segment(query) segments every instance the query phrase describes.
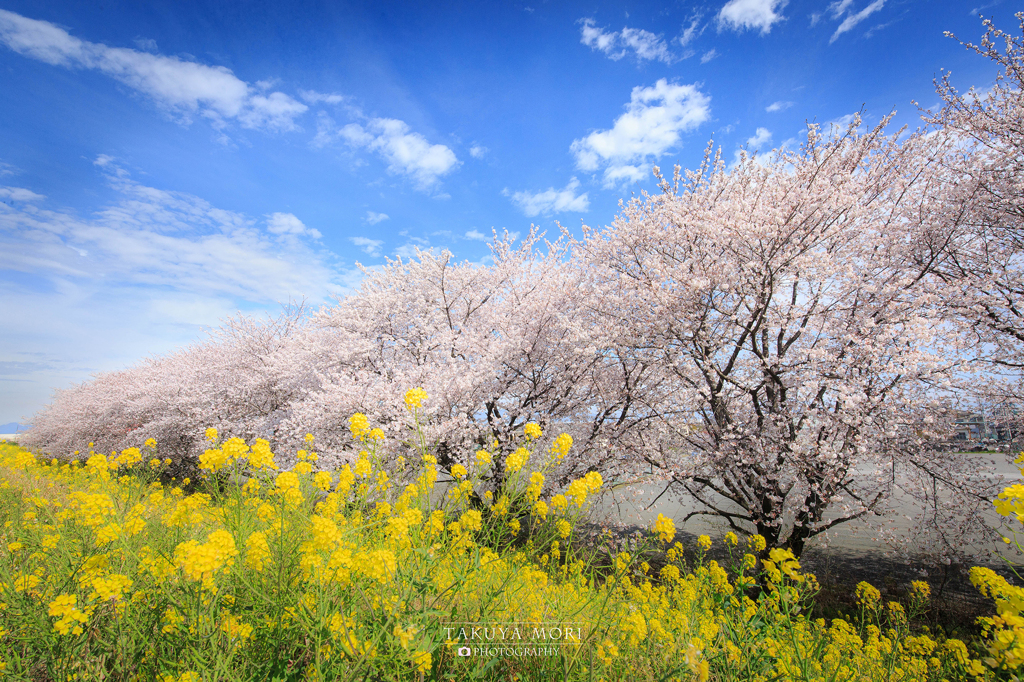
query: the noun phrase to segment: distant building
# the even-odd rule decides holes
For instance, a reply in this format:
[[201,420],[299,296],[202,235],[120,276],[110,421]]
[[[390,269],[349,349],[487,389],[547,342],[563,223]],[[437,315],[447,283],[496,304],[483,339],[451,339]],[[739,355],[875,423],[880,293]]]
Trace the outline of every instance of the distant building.
[[979,412],[969,413],[963,413],[961,417],[954,421],[955,437],[957,441],[980,442],[1007,442],[1015,440],[1024,434],[1024,426],[1021,412],[1018,406],[1012,403],[1006,402],[996,406],[986,413]]

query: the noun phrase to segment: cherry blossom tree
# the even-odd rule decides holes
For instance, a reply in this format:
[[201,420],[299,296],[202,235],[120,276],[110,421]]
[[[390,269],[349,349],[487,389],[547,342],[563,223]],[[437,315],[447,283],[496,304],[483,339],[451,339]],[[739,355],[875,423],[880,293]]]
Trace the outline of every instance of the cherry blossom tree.
[[541,237],[534,232],[516,247],[508,236],[492,244],[492,264],[454,263],[450,253],[420,252],[416,261],[393,261],[379,271],[367,273],[360,291],[317,313],[301,346],[317,359],[319,384],[295,405],[284,427],[294,439],[304,428],[324,437],[322,446],[337,453],[354,448],[351,437],[339,427],[355,412],[367,414],[372,423],[382,426],[395,444],[407,436],[407,421],[401,396],[410,386],[422,386],[430,397],[426,404],[427,431],[436,443],[441,465],[468,464],[477,448],[497,446],[492,486],[501,487],[504,458],[521,443],[525,424],[538,422],[549,439],[564,431],[575,437],[573,452],[559,473],[563,480],[590,469],[614,470],[622,462],[607,445],[637,437],[646,417],[633,406],[655,384],[652,368],[631,362],[593,344],[593,323],[581,301],[579,262],[570,261],[565,240],[539,246]]
[[402,397],[410,387],[423,387],[430,396],[420,414],[443,467],[471,464],[476,450],[485,446],[496,454],[489,484],[497,490],[503,485],[504,459],[522,443],[525,424],[538,422],[547,435],[537,457],[545,455],[545,444],[564,431],[572,435],[576,444],[555,474],[562,483],[588,470],[623,471],[633,460],[619,456],[616,446],[650,437],[641,433],[651,416],[641,408],[658,385],[656,368],[594,344],[594,320],[582,302],[580,263],[570,260],[566,239],[549,244],[534,233],[517,245],[509,236],[494,241],[490,264],[455,263],[450,253],[420,252],[416,260],[390,262],[382,269],[366,272],[360,291],[306,316],[300,307],[266,321],[241,316],[227,320],[206,342],[63,391],[36,419],[30,443],[59,454],[82,449],[92,440],[103,450],[128,447],[151,437],[178,456],[196,457],[205,448],[204,430],[213,425],[223,436],[266,437],[285,460],[304,444],[304,435],[311,432],[327,467],[350,459],[360,447],[348,432],[348,420],[359,411],[388,434],[387,456],[406,454],[401,443],[411,435]]
[[892,493],[896,470],[913,470],[975,496],[985,496],[984,484],[968,476],[970,462],[927,452],[927,443],[940,433],[929,426],[928,404],[960,364],[957,329],[940,316],[940,292],[927,267],[915,262],[916,236],[933,184],[929,171],[936,158],[931,141],[919,134],[902,141],[884,132],[889,119],[861,134],[858,119],[843,133],[810,126],[800,150],[778,150],[768,159],[744,155],[732,169],[710,147],[700,168],[661,182],[662,195],[635,198],[607,230],[588,232],[582,253],[594,277],[590,301],[620,342],[673,374],[672,404],[656,407],[668,436],[636,453],[702,506],[698,513],[720,516],[736,529],[761,533],[771,546],[786,546],[799,555],[808,540],[836,525],[870,514]]
[[[961,43],[968,49],[992,60],[1000,69],[994,84],[989,89],[958,92],[948,71],[935,85],[944,105],[938,112],[924,111],[924,119],[937,129],[934,137],[944,137],[949,150],[942,163],[947,180],[930,205],[931,224],[921,243],[931,246],[926,254],[931,272],[946,284],[947,311],[966,322],[972,329],[978,361],[987,364],[988,380],[962,387],[990,404],[1008,400],[1019,403],[1024,397],[1024,230],[1024,36],[1007,34],[985,20],[986,31],[979,44]],[[1016,15],[1024,34],[1024,12]]]
[[287,339],[301,329],[307,316],[302,304],[287,306],[278,317],[261,320],[243,316],[226,319],[206,340],[166,356],[150,358],[133,367],[120,371],[99,374],[91,381],[56,392],[53,402],[37,414],[25,443],[55,454],[65,455],[87,451],[90,441],[102,452],[138,445],[150,437],[157,438],[163,452],[177,459],[195,457],[204,450],[204,430],[211,426],[246,439],[269,436],[299,392],[302,374],[293,370],[284,373],[274,361]]

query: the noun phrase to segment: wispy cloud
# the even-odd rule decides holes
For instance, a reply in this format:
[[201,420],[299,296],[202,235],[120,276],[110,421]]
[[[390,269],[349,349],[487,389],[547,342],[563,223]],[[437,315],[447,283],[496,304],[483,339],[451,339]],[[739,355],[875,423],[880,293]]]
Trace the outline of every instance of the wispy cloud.
[[483,158],[489,150],[485,147],[478,145],[473,145],[469,150],[470,155],[474,158],[479,159]]
[[768,34],[774,24],[785,18],[778,12],[787,4],[787,0],[730,0],[722,8],[718,15],[719,31],[723,28],[728,28],[738,31],[749,29],[757,29],[763,34]]
[[789,108],[795,103],[791,101],[776,101],[766,107],[766,112],[772,113],[782,111]]
[[321,93],[311,90],[299,90],[299,95],[303,100],[312,105],[324,103],[327,104],[339,104],[345,101],[346,98],[342,95],[334,93]]
[[[848,14],[830,38],[830,44],[836,41],[840,35],[851,30],[868,17],[883,8],[886,0],[875,0],[859,12],[852,14]],[[833,3],[830,7],[833,11],[833,16],[837,18],[847,11],[853,0],[842,0],[842,3]]]
[[37,201],[45,199],[45,196],[24,188],[12,187],[0,187],[0,198],[4,198],[21,202]]
[[[194,195],[162,190],[133,181],[109,156],[104,164],[95,166],[107,179],[117,198],[87,215],[48,206],[42,196],[27,204],[0,202],[0,252],[4,253],[0,290],[5,322],[0,334],[0,361],[40,363],[33,370],[17,377],[2,377],[6,388],[0,392],[0,412],[12,419],[26,416],[52,399],[52,387],[88,380],[90,373],[119,369],[149,355],[166,352],[197,340],[203,326],[212,326],[241,310],[254,314],[279,311],[279,303],[304,298],[315,305],[356,289],[363,275],[356,267],[341,267],[338,258],[314,240],[313,232],[291,213],[273,213],[263,219],[217,207]],[[55,320],[61,330],[74,329],[74,334],[54,333]],[[16,378],[26,382],[15,389],[10,382]]]
[[289,213],[282,213],[278,212],[270,215],[267,220],[267,229],[272,233],[278,235],[284,235],[307,236],[315,239],[319,239],[323,236],[318,230],[309,228],[298,218],[294,215]]
[[469,240],[482,241],[487,241],[490,239],[488,237],[476,229],[472,229],[464,234],[464,238]]
[[691,20],[689,26],[685,27],[675,41],[681,46],[685,47],[701,34],[704,30],[701,26],[701,16],[698,12]]
[[856,112],[838,117],[827,121],[823,127],[829,135],[836,136],[845,134],[852,127],[858,131],[863,132],[864,128],[864,124],[860,113]]
[[371,224],[377,224],[381,222],[385,221],[389,219],[388,215],[384,213],[379,213],[372,211],[367,211],[367,222]]
[[700,59],[700,64],[705,64],[713,59],[718,56],[717,50],[713,48],[702,55]]
[[581,26],[581,43],[604,53],[612,60],[618,60],[630,54],[639,60],[661,61],[669,65],[676,59],[661,36],[644,30],[626,27],[617,32],[608,32],[597,26],[593,18],[579,19]]
[[381,240],[376,240],[364,237],[353,237],[349,240],[364,252],[373,257],[376,257],[380,255],[380,247],[385,243]]
[[576,192],[580,185],[579,181],[573,176],[565,188],[558,190],[552,187],[545,191],[534,193],[523,191],[511,192],[507,189],[503,190],[504,195],[510,197],[511,201],[519,207],[527,217],[532,217],[542,214],[548,214],[564,212],[586,212],[589,207],[588,193],[578,194]]
[[4,267],[42,277],[98,286],[149,287],[203,297],[227,297],[256,302],[275,302],[303,296],[321,300],[334,287],[335,277],[330,266],[304,240],[319,238],[319,233],[308,228],[291,213],[273,213],[267,219],[265,229],[245,214],[219,209],[193,195],[156,189],[133,181],[123,173],[109,173],[109,182],[122,198],[86,220],[66,211],[46,209],[32,204],[19,208],[0,203],[0,249],[11,256]]
[[112,47],[79,39],[52,23],[28,18],[5,10],[0,10],[0,43],[20,54],[57,66],[96,70],[148,96],[159,106],[187,123],[196,114],[209,119],[219,128],[234,120],[246,128],[283,131],[296,129],[295,118],[307,110],[307,106],[280,91],[266,94],[236,77],[230,69],[121,47]]
[[837,0],[837,1],[830,3],[827,9],[834,19],[839,19],[853,3],[853,0]]
[[649,87],[634,87],[625,111],[614,123],[611,129],[596,131],[572,143],[571,150],[575,156],[578,169],[594,173],[604,167],[605,183],[612,185],[624,179],[634,180],[646,175],[649,162],[679,145],[683,133],[694,129],[710,118],[710,98],[699,90],[696,85],[677,85],[662,79]]

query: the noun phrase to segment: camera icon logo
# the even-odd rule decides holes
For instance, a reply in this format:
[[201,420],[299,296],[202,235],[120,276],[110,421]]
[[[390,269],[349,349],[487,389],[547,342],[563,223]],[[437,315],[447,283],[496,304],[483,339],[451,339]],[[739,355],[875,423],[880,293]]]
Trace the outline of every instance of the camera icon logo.
[[458,656],[463,657],[471,655],[471,648],[463,646],[459,648],[457,652]]

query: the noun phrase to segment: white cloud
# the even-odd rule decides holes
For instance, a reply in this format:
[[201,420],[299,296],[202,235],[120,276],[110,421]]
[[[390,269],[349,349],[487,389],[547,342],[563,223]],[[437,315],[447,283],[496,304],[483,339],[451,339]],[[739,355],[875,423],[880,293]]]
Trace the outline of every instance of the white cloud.
[[767,129],[759,126],[756,130],[755,135],[747,139],[747,148],[752,151],[755,150],[759,150],[772,140],[772,133]]
[[396,248],[394,252],[399,258],[406,262],[418,260],[420,251],[432,251],[431,247],[425,247],[426,243],[421,240],[416,240],[417,243],[409,242]]
[[[832,43],[842,34],[849,31],[872,14],[883,8],[886,0],[876,0],[857,13],[848,15],[839,26],[831,37],[829,42]],[[844,0],[834,12],[834,16],[838,17],[848,8],[853,0]]]
[[636,166],[665,153],[679,144],[682,133],[692,130],[710,118],[710,98],[699,91],[696,85],[675,85],[662,78],[652,87],[636,87],[632,90],[630,103],[626,105],[626,112],[617,119],[611,129],[592,132],[584,138],[575,140],[571,146],[578,169],[594,173],[604,165],[606,183],[616,179],[636,177]]
[[15,201],[23,202],[45,200],[45,196],[24,188],[12,187],[0,187],[0,198],[6,198]]
[[713,59],[718,56],[717,50],[713,48],[709,51],[705,52],[701,57],[700,62],[701,64],[705,64]]
[[464,238],[469,240],[484,241],[488,241],[489,238],[487,236],[475,229],[473,229],[464,233]]
[[488,151],[488,148],[479,145],[475,145],[470,148],[469,152],[472,157],[479,159],[483,158]]
[[306,111],[309,107],[280,92],[275,92],[268,95],[252,95],[249,99],[247,108],[242,111],[238,118],[245,128],[266,129],[285,131],[298,129],[293,120]]
[[[590,47],[606,53],[610,53],[614,51],[618,36],[617,32],[607,33],[601,29],[594,26],[595,21],[591,18],[578,20],[582,24],[581,33],[581,43]],[[621,58],[625,53],[613,58],[614,59]]]
[[436,185],[441,177],[458,167],[461,163],[450,148],[442,144],[430,144],[423,135],[411,131],[405,122],[395,119],[373,118],[364,126],[358,123],[350,123],[335,131],[334,123],[325,113],[318,118],[318,132],[313,141],[314,146],[322,147],[338,139],[343,140],[353,147],[364,147],[379,154],[387,163],[389,172],[411,176],[419,189],[426,190]]
[[563,212],[586,212],[589,207],[588,193],[577,195],[576,191],[581,184],[574,176],[563,190],[553,188],[537,193],[532,193],[525,191],[520,191],[513,193],[506,189],[503,194],[510,197],[511,201],[517,205],[527,217],[532,217],[537,215]]
[[302,99],[308,103],[313,105],[321,103],[332,104],[338,104],[344,101],[345,97],[339,94],[331,93],[321,93],[311,90],[298,90],[299,94]]
[[367,211],[367,221],[371,224],[376,224],[389,219],[389,215],[382,213],[377,213],[373,211]]
[[363,237],[353,237],[349,240],[364,252],[373,257],[376,257],[380,255],[380,247],[385,243],[381,240],[376,240]]
[[323,236],[318,230],[309,228],[300,221],[295,215],[288,213],[281,213],[279,212],[269,215],[267,222],[268,229],[272,234],[283,235],[308,236],[314,239],[319,239]]
[[255,81],[254,85],[257,90],[264,91],[273,88],[280,84],[281,80],[275,77],[264,79]]
[[766,108],[766,112],[772,113],[782,111],[789,108],[793,106],[794,102],[788,101],[776,101],[771,104]]
[[204,116],[220,127],[230,120],[237,120],[243,127],[277,130],[291,130],[297,128],[293,120],[308,108],[280,91],[265,96],[234,75],[231,70],[221,66],[209,66],[195,62],[126,48],[111,47],[78,39],[52,23],[27,18],[12,12],[0,10],[0,43],[21,54],[56,66],[97,70],[150,97],[157,104],[188,122],[193,114]]
[[745,145],[734,152],[733,164],[739,164],[743,158],[752,156],[758,152],[757,162],[763,164],[767,162],[771,159],[771,155],[766,153],[772,140],[772,135],[770,131],[763,127],[758,127],[754,135],[746,139]]
[[604,177],[604,184],[605,188],[613,188],[623,183],[628,184],[632,184],[650,176],[652,170],[649,164],[642,164],[638,165],[622,165],[609,167],[605,172]]
[[787,4],[787,0],[730,0],[722,8],[718,15],[719,29],[727,27],[737,31],[748,29],[758,29],[763,35],[770,32],[772,25],[785,18],[775,10],[781,10]]
[[606,32],[600,28],[596,27],[593,18],[580,19],[581,29],[581,43],[604,53],[613,60],[618,60],[631,53],[639,60],[656,60],[670,65],[676,58],[669,50],[661,36],[639,29],[624,27],[621,32]]

